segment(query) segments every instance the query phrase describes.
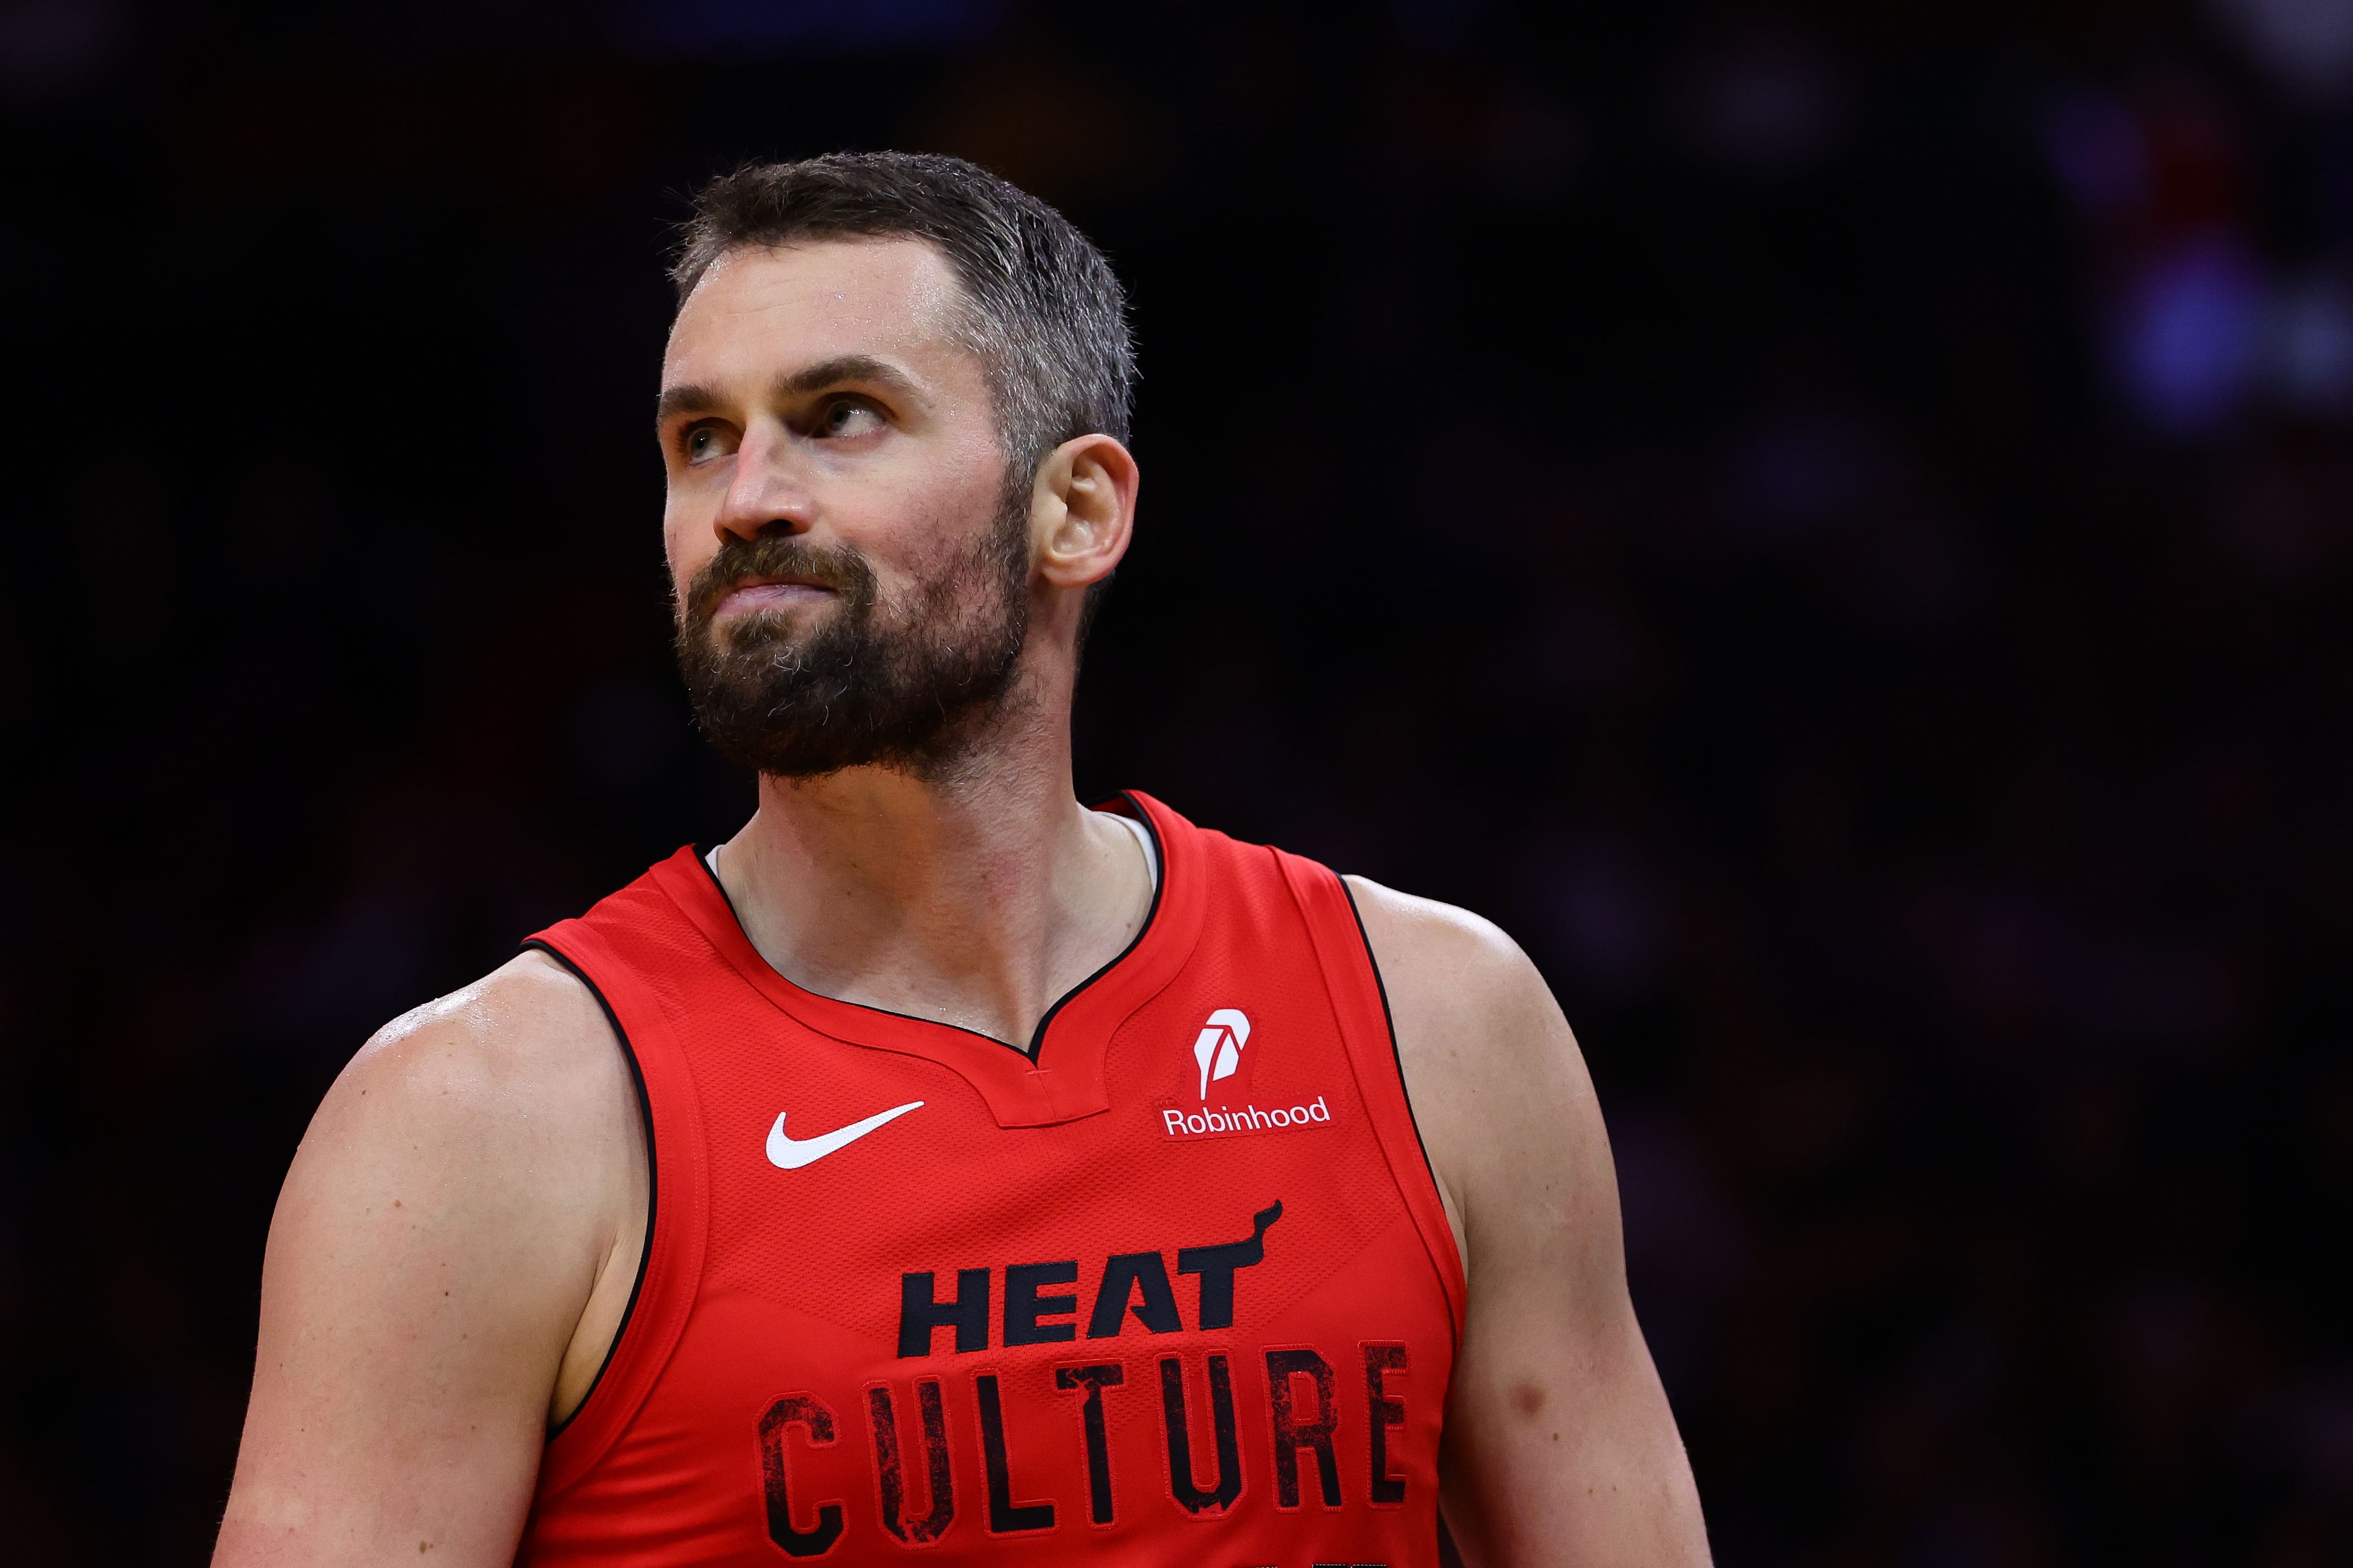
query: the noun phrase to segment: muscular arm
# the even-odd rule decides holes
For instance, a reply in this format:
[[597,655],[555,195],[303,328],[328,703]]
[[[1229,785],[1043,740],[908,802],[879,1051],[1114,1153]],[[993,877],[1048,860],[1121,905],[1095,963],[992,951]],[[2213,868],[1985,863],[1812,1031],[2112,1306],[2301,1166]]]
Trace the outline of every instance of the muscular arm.
[[534,953],[386,1028],[352,1061],[328,1094],[299,1149],[273,1218],[265,1265],[257,1373],[215,1568],[429,1561],[448,1568],[511,1563],[524,1522],[550,1417],[575,1405],[596,1373],[633,1284],[646,1202],[642,1130],[626,1064],[591,994],[554,963]]
[[1573,1563],[1576,1568],[1665,1568],[1709,1562],[1697,1494],[1677,1430],[1627,1294],[1615,1173],[1594,1091],[1567,1025],[1535,968],[1502,931],[1475,916],[1349,878],[1389,999],[1410,1099],[1463,1249],[1469,1289],[1468,1316],[1446,1415],[1441,1467],[1442,1502],[1449,1527],[1471,1568]]

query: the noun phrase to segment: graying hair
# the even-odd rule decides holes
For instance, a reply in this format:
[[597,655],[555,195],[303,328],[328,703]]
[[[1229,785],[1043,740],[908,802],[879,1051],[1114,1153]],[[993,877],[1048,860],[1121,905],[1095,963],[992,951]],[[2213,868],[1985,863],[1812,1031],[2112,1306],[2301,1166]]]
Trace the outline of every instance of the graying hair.
[[1008,468],[1007,489],[1026,490],[1044,456],[1066,440],[1097,432],[1127,441],[1135,358],[1121,286],[1102,253],[1060,214],[1024,191],[968,162],[943,155],[883,152],[833,153],[799,162],[746,165],[706,184],[696,195],[671,276],[681,303],[718,258],[737,248],[783,246],[804,240],[920,238],[941,250],[962,288],[953,328],[983,365]]

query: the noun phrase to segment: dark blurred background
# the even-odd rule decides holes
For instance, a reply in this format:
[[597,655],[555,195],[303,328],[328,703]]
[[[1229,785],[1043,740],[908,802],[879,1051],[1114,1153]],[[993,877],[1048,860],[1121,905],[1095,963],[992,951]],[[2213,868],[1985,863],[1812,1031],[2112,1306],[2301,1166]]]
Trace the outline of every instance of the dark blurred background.
[[2265,1564],[2352,1562],[2353,885],[2353,0],[1558,6],[1415,0],[1313,14],[1259,5],[451,0],[352,5],[0,2],[0,301],[8,522],[0,707],[12,806],[0,833],[0,1549],[16,1563],[191,1563],[207,1552],[238,1436],[266,1219],[294,1142],[338,1065],[384,1020],[476,974],[682,841],[730,834],[753,794],[693,738],[669,664],[650,407],[681,193],[738,159],[887,145],[963,153],[1062,205],[1130,281],[1142,342],[1143,531],[1098,632],[1081,699],[1082,788],[1146,787],[1198,819],[1493,914],[1540,960],[1582,1037],[1611,1118],[1639,1303],[1693,1454],[1723,1564]]

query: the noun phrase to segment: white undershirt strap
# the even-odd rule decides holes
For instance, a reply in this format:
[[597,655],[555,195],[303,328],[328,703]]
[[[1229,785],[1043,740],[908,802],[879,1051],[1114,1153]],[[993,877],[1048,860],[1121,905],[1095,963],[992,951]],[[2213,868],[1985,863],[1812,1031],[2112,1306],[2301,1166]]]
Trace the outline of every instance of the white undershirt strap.
[[1134,817],[1114,813],[1100,813],[1111,817],[1130,831],[1136,839],[1145,860],[1150,884],[1155,894],[1158,889],[1160,879],[1160,867],[1156,844],[1149,829]]

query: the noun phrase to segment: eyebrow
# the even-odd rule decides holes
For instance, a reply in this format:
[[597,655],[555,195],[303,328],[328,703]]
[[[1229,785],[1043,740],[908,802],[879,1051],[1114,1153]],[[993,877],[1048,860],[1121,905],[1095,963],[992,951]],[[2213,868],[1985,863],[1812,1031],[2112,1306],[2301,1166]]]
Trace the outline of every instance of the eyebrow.
[[[770,387],[770,395],[779,401],[789,401],[845,384],[866,383],[910,396],[920,395],[921,387],[909,374],[881,359],[863,354],[844,354],[823,360],[778,378]],[[682,384],[664,388],[658,397],[656,416],[658,423],[681,414],[709,413],[720,407],[723,401],[717,390],[702,384]]]

